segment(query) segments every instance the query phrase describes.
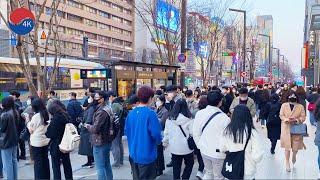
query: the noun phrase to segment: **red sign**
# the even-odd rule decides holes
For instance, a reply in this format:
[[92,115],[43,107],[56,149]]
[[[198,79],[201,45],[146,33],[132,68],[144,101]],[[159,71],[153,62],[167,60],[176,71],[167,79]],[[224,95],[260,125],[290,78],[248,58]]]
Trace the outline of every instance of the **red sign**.
[[242,78],[247,77],[247,72],[241,72],[241,77],[244,77]]

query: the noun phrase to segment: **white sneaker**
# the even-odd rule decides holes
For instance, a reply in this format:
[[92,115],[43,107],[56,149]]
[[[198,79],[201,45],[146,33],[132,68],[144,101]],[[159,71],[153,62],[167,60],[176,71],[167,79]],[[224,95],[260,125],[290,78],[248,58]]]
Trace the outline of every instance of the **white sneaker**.
[[200,171],[198,171],[196,175],[196,177],[199,177],[197,178],[202,179],[204,175],[204,173]]

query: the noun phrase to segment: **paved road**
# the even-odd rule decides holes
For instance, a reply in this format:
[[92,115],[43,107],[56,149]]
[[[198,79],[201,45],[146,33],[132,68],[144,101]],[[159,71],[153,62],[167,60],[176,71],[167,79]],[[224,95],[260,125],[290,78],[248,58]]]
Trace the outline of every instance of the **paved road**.
[[[255,179],[316,179],[318,176],[318,171],[317,158],[318,152],[316,147],[313,142],[315,132],[315,128],[309,126],[308,130],[311,137],[304,138],[307,149],[299,152],[297,157],[297,161],[295,169],[290,173],[285,172],[284,157],[284,152],[278,145],[276,151],[276,155],[272,156],[269,152],[270,143],[266,137],[266,129],[261,129],[259,125],[256,125],[257,129],[263,134],[265,145],[265,155],[262,161],[258,166],[258,172]],[[74,153],[71,155],[71,159],[74,175],[74,179],[96,179],[96,174],[95,169],[82,169],[80,166],[86,162],[86,157]],[[114,179],[131,179],[130,166],[128,160],[127,145],[125,142],[125,165],[122,167],[113,169]],[[19,179],[33,179],[33,166],[25,165],[25,161],[21,161],[19,164]],[[172,179],[172,168],[167,168],[162,176],[157,179]],[[195,163],[191,179],[195,179],[195,174],[196,174],[198,165]],[[166,162],[168,162],[170,157],[167,151],[165,155]]]

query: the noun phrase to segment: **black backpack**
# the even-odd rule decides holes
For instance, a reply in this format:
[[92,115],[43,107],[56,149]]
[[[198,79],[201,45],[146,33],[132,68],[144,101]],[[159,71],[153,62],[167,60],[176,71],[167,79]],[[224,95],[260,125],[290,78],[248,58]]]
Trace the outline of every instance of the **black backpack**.
[[226,152],[226,157],[223,164],[222,172],[221,172],[224,177],[228,179],[242,179],[244,178],[244,174],[245,156],[245,151],[248,143],[251,137],[251,131],[250,131],[244,148],[242,151],[234,152]]
[[107,130],[108,136],[108,141],[111,142],[115,139],[119,132],[120,128],[120,124],[119,117],[115,115],[110,107],[106,106],[103,109],[104,111],[108,113],[110,120],[110,125]]

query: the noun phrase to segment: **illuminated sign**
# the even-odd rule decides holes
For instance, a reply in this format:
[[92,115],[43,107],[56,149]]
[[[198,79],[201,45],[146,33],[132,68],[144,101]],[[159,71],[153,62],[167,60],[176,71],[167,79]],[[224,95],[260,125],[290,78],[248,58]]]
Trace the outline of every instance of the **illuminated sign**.
[[156,14],[155,21],[156,25],[160,27],[168,30],[174,32],[178,31],[179,27],[180,19],[180,14],[178,9],[172,5],[168,3],[163,0],[158,0],[156,3],[156,11],[155,9]]
[[111,78],[111,70],[109,69],[81,69],[81,79],[102,79]]

